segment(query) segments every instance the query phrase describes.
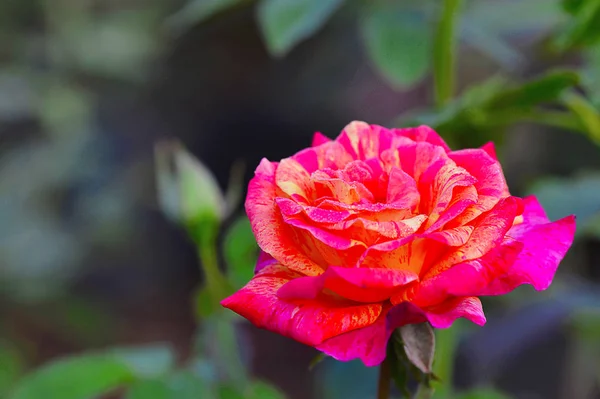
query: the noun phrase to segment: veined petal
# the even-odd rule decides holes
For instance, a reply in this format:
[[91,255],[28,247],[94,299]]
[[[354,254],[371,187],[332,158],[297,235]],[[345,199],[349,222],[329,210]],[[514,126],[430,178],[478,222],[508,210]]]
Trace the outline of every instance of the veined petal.
[[331,142],[332,140],[326,136],[319,132],[316,132],[313,137],[312,143],[312,147],[315,147],[325,143]]
[[447,152],[452,151],[449,147],[445,142],[439,135],[439,134],[429,127],[424,125],[419,127],[409,128],[393,129],[392,131],[396,134],[400,136],[406,137],[417,142],[426,142],[443,148]]
[[339,361],[348,361],[356,359],[360,359],[367,367],[377,366],[385,359],[387,343],[392,333],[395,329],[404,325],[425,322],[426,319],[422,311],[409,303],[404,303],[397,306],[385,309],[381,314],[376,322],[369,326],[346,333],[327,340],[316,348]]
[[454,298],[434,307],[425,308],[424,311],[426,317],[433,327],[438,328],[449,328],[457,318],[465,318],[480,326],[484,325],[486,321],[481,302],[478,297],[460,297]]
[[292,338],[300,342],[313,346],[317,345],[328,339],[350,331],[368,326],[376,322],[382,310],[382,304],[359,304],[347,301],[340,301],[329,298],[319,298],[315,300],[288,301],[280,299],[277,295],[277,291],[285,284],[291,280],[302,276],[280,265],[274,265],[266,267],[258,274],[243,288],[231,296],[222,301],[223,306],[230,309],[244,317],[258,327],[267,329]]
[[283,299],[314,299],[325,289],[331,290],[342,297],[354,301],[368,303],[381,302],[390,298],[397,288],[417,280],[418,275],[409,271],[379,268],[377,269],[352,267],[348,268],[331,266],[320,276],[296,278],[292,280],[279,289],[278,296]]
[[308,275],[317,275],[323,273],[323,268],[309,258],[299,247],[293,230],[283,220],[274,199],[278,193],[274,181],[277,164],[263,159],[257,169],[255,176],[250,182],[245,206],[254,234],[261,249],[272,256],[280,262],[292,269]]

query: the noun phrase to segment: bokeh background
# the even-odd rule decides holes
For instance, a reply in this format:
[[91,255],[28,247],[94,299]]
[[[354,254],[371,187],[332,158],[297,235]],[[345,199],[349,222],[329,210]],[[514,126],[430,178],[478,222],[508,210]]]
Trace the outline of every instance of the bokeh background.
[[[316,130],[334,138],[347,123],[356,119],[387,126],[434,125],[455,149],[495,141],[513,195],[537,194],[553,220],[574,213],[578,216],[578,238],[561,266],[553,287],[540,294],[527,286],[506,297],[484,300],[489,322],[483,329],[458,322],[454,382],[457,391],[478,386],[494,386],[514,398],[600,398],[600,179],[600,0],[464,0],[457,30],[456,99],[437,109],[433,74],[438,67],[434,51],[442,0],[315,1],[173,0],[1,0],[0,5],[0,397],[7,396],[29,371],[65,356],[114,347],[151,346],[148,365],[165,354],[154,347],[169,348],[177,366],[195,358],[198,337],[205,321],[195,311],[196,288],[204,281],[194,245],[183,228],[168,220],[159,206],[154,157],[155,143],[176,138],[210,169],[223,189],[232,184],[243,188],[261,158],[281,159],[307,146]],[[236,329],[250,374],[270,383],[291,398],[371,398],[377,373],[356,363],[340,364],[329,359],[309,370],[315,350],[239,322]],[[225,232],[244,213],[240,204],[223,223]],[[229,183],[232,167],[245,182]],[[120,389],[102,397],[125,397]]]

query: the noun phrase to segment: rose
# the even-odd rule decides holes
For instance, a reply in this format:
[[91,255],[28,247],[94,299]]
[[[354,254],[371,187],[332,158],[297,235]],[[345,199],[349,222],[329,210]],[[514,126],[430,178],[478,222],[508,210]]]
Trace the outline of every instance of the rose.
[[262,252],[257,263],[255,276],[245,287],[221,303],[257,325],[308,344],[339,360],[361,359],[367,366],[378,365],[385,357],[387,341],[395,328],[411,323],[429,322],[435,328],[447,328],[460,316],[481,326],[486,322],[479,296],[505,294],[521,284],[531,284],[537,290],[547,289],[559,264],[572,242],[576,225],[573,215],[551,223],[534,197],[518,198],[510,195],[492,144],[476,149],[454,151],[429,127],[390,129],[353,121],[334,142],[316,133],[313,146],[277,163],[262,160],[249,187],[246,203],[247,214]]

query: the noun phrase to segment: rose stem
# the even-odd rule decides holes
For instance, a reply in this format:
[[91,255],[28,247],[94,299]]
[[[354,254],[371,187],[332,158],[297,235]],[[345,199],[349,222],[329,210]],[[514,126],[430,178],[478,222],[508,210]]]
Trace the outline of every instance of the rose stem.
[[389,398],[391,379],[391,375],[390,362],[387,357],[380,366],[377,396],[377,399],[387,399]]

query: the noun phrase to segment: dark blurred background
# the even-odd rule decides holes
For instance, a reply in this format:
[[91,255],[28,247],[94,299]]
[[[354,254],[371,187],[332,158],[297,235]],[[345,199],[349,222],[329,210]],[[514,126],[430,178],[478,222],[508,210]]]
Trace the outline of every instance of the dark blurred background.
[[[322,28],[281,57],[270,56],[256,22],[254,1],[244,1],[205,18],[194,14],[194,8],[182,0],[0,0],[0,397],[23,372],[61,356],[109,346],[169,342],[182,362],[192,353],[197,325],[191,297],[202,278],[194,247],[183,230],[165,219],[156,200],[153,153],[156,141],[175,137],[211,169],[224,189],[234,162],[244,161],[246,183],[262,156],[275,161],[308,146],[315,130],[333,137],[352,119],[390,126],[402,123],[398,116],[431,106],[433,100],[431,76],[399,88],[373,65],[356,22],[356,5],[351,0],[339,8]],[[516,123],[507,128],[446,136],[454,144],[482,145],[490,139],[499,142],[499,152],[513,195],[537,192],[553,219],[577,212],[583,231],[560,268],[560,276],[549,292],[536,294],[527,286],[508,297],[485,301],[489,324],[482,330],[463,324],[455,378],[458,388],[492,383],[518,398],[600,398],[598,367],[600,280],[600,150],[584,135],[544,124]],[[476,0],[465,3],[465,20],[477,21],[460,41],[458,64],[459,91],[503,71],[519,82],[558,65],[584,69],[587,61],[579,52],[548,57],[544,43],[569,17],[555,0],[492,1]],[[278,336],[243,325],[254,374],[275,384],[291,398],[365,398],[372,392],[374,371],[328,361],[309,372],[307,366],[316,351]],[[500,42],[478,43],[478,28],[495,24]],[[504,9],[507,4],[530,3],[517,16]],[[340,382],[336,392],[323,388],[326,380]],[[583,310],[593,314],[578,325]],[[348,383],[362,380],[357,389],[349,390]]]

